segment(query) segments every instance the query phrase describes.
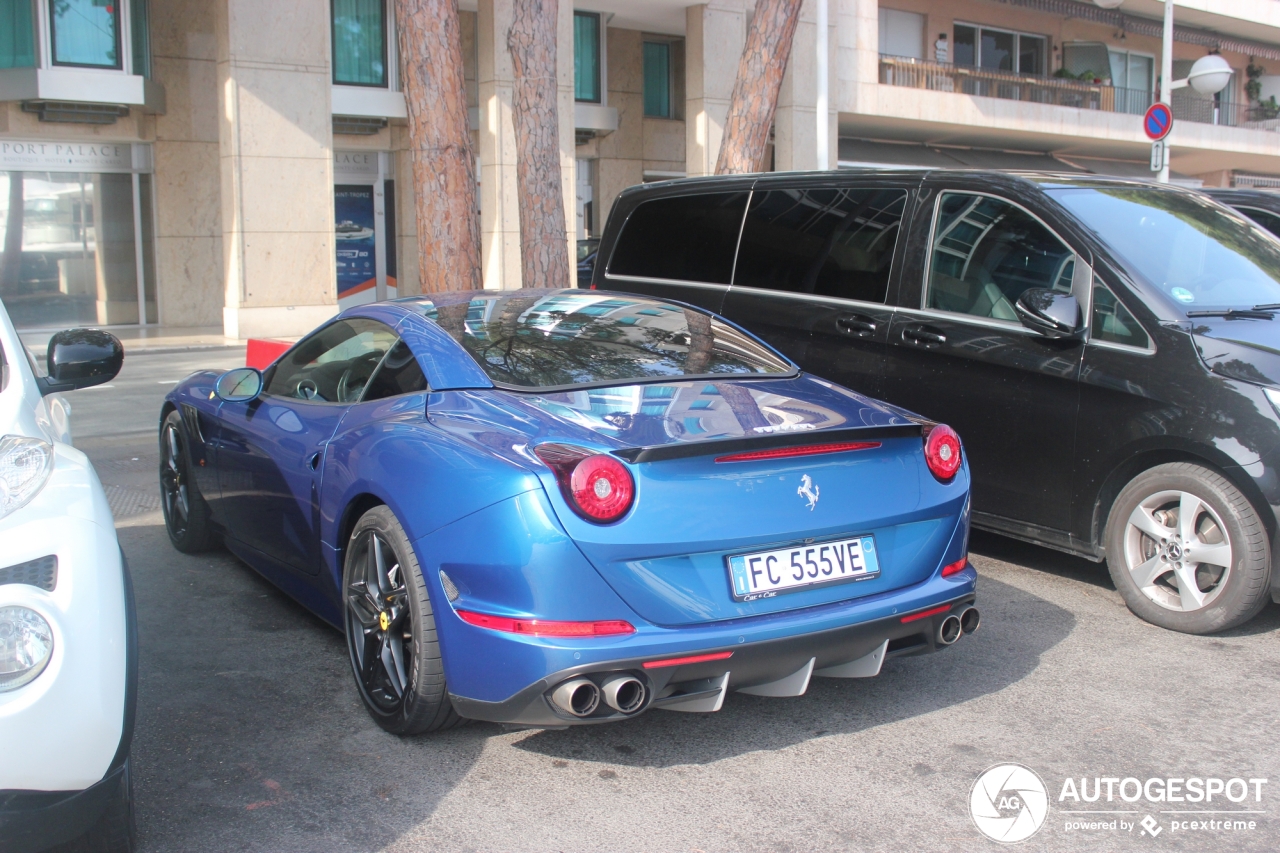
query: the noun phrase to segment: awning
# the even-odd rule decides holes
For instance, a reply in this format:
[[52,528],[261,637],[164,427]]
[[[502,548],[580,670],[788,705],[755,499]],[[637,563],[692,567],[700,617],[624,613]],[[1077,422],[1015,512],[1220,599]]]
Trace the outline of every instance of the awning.
[[975,148],[938,147],[912,143],[899,143],[864,139],[842,138],[839,142],[839,167],[844,168],[972,168],[1027,171],[1080,172],[1084,170],[1047,154]]
[[[1151,170],[1147,161],[1130,161],[1070,156],[1069,161],[1081,169],[1096,174],[1105,176],[1144,180],[1155,180],[1155,174]],[[1170,183],[1193,188],[1201,188],[1204,181],[1170,170]]]

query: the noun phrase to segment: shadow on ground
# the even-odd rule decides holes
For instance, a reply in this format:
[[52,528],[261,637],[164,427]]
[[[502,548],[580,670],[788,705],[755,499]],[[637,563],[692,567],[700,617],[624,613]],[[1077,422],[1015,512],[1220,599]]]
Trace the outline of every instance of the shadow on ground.
[[117,531],[133,573],[139,612],[140,666],[139,711],[133,751],[141,851],[186,851],[363,851],[380,849],[430,817],[439,801],[466,775],[496,728],[475,726],[424,738],[403,739],[384,733],[370,719],[356,696],[342,638],[224,551],[190,556],[174,551],[155,513]]
[[815,737],[855,732],[946,709],[1001,690],[1025,678],[1039,666],[1042,655],[1069,636],[1077,621],[1068,611],[1016,587],[987,578],[981,578],[977,603],[983,615],[982,629],[941,653],[888,661],[879,677],[872,679],[814,679],[804,697],[773,699],[737,694],[728,696],[720,713],[707,715],[654,711],[625,723],[536,732],[516,743],[518,748],[558,758],[647,767],[711,763],[750,752],[782,749]]

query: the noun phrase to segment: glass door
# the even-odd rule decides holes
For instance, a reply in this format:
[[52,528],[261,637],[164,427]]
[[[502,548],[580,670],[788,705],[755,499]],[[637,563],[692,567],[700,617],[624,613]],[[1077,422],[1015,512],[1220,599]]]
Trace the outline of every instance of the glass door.
[[391,170],[391,155],[386,152],[336,151],[335,156],[334,185],[335,223],[335,263],[338,304],[340,309],[370,302],[392,299],[397,296],[395,222],[395,188]]

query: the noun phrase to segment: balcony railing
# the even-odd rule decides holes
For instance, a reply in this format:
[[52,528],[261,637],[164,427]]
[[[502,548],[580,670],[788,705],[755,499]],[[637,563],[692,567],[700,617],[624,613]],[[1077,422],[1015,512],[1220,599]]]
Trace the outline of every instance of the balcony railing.
[[[1136,115],[1143,115],[1154,101],[1151,92],[1072,80],[927,61],[906,57],[882,55],[880,63],[880,82],[884,84],[998,98],[1002,99]],[[1266,126],[1277,122],[1262,122],[1257,109],[1246,109],[1224,97],[1214,100],[1187,94],[1180,90],[1174,93],[1173,108],[1175,119],[1201,123],[1274,129]]]

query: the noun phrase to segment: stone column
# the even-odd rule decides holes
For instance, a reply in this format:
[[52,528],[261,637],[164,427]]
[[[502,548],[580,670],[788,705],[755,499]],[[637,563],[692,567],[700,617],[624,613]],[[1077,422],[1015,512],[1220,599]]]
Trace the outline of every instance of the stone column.
[[512,0],[479,0],[477,22],[477,55],[478,59],[480,194],[483,281],[485,289],[513,289],[521,286],[521,271],[517,182],[515,165],[516,151],[512,110],[514,73],[506,39],[513,17]]
[[710,3],[686,7],[686,171],[690,177],[708,175],[714,171],[738,66],[746,38],[746,13],[741,3],[730,0],[714,0]]
[[774,163],[777,171],[825,169],[835,168],[837,164],[837,120],[836,97],[837,34],[835,9],[829,8],[827,33],[828,47],[827,79],[828,93],[828,157],[825,163],[818,163],[817,139],[818,60],[817,55],[817,5],[822,2],[834,6],[833,0],[804,0],[793,42],[789,63],[782,82],[775,118]]
[[879,76],[879,0],[836,0],[838,7],[838,85],[835,95],[835,108],[842,113],[854,113],[872,110],[877,95]]
[[153,74],[166,88],[166,113],[155,116],[155,245],[160,323],[171,326],[209,326],[222,325],[225,287],[222,246],[222,215],[220,195],[220,89],[217,82],[218,40],[218,4],[201,0],[172,0],[150,5]]
[[272,3],[267,15],[260,0],[218,0],[217,73],[219,96],[222,245],[225,287],[224,334],[234,338],[303,334],[336,312],[330,49],[328,0],[295,0],[290,4]]
[[[517,153],[512,113],[514,73],[507,40],[513,17],[512,0],[479,0],[477,20],[477,56],[478,60],[480,193],[483,280],[485,289],[514,289],[522,286],[519,219],[519,200],[515,165]],[[575,180],[573,10],[571,0],[560,0],[558,11],[558,42],[557,59],[559,146],[566,215],[566,249],[569,253],[571,276],[576,264],[574,251]]]

